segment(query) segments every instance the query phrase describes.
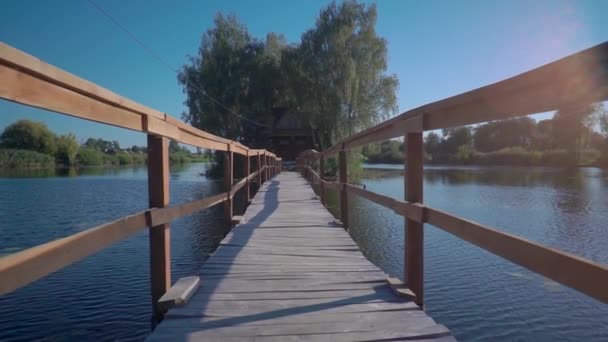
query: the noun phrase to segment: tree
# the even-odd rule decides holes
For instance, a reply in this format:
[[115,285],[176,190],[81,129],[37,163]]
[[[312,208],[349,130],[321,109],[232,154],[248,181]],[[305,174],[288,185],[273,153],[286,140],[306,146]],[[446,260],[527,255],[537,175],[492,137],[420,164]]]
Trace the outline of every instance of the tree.
[[436,153],[440,152],[441,144],[441,138],[438,134],[434,132],[431,132],[425,137],[424,142],[424,148],[426,153],[430,155],[436,154]]
[[0,138],[0,146],[6,148],[30,150],[51,155],[53,155],[56,151],[55,135],[49,130],[45,124],[28,120],[20,120],[6,127]]
[[462,127],[443,129],[442,132],[444,136],[444,140],[442,141],[441,148],[443,152],[451,154],[455,154],[461,146],[471,147],[473,141],[472,139],[471,128],[467,126]]
[[553,121],[554,143],[558,147],[560,147],[576,153],[588,143],[590,135],[597,120],[599,114],[603,109],[602,104],[583,104],[559,110],[554,114]]
[[74,134],[70,133],[68,134],[62,135],[57,138],[57,150],[55,154],[56,160],[59,163],[65,165],[74,165],[76,161],[76,157],[79,149],[79,145]]
[[475,130],[473,137],[475,150],[482,152],[491,152],[506,148],[519,146],[520,147],[528,148],[533,144],[533,139],[537,134],[537,128],[536,123],[532,118],[525,117],[489,122],[485,124],[478,126]]
[[99,138],[98,139],[92,138],[88,138],[84,144],[84,147],[88,148],[93,149],[107,153],[112,152],[116,152],[120,150],[120,144],[116,141],[110,141]]
[[301,44],[295,49],[289,51],[286,64],[290,69],[285,73],[291,76],[290,84],[294,91],[298,108],[303,112],[308,114],[308,119],[318,144],[323,148],[328,147],[342,138],[372,125],[394,114],[397,109],[397,95],[398,81],[396,75],[387,75],[387,41],[378,36],[375,30],[377,15],[376,6],[372,4],[368,6],[352,1],[345,1],[338,4],[334,1],[320,12],[315,27],[305,32],[301,38]]

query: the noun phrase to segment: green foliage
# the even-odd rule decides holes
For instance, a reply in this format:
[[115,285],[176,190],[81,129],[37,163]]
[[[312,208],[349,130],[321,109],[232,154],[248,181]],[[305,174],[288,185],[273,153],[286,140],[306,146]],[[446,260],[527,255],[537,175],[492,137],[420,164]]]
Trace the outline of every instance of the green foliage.
[[[268,125],[272,125],[275,113],[296,112],[303,116],[303,120],[313,132],[316,148],[327,147],[344,137],[390,116],[397,110],[397,76],[387,74],[387,42],[376,34],[375,28],[377,13],[375,5],[358,4],[355,0],[337,3],[333,2],[321,11],[314,27],[303,34],[299,44],[289,45],[281,34],[270,33],[262,40],[252,37],[246,27],[233,16],[216,15],[213,27],[204,33],[198,55],[182,68],[178,78],[187,96],[186,104],[189,110],[184,116],[185,121],[217,135],[242,142],[253,147],[267,147],[271,130],[255,125],[232,114],[236,113],[253,121]],[[221,167],[221,157],[214,162],[215,168]],[[221,175],[221,169],[211,173]]]
[[307,113],[307,120],[310,124],[318,144],[322,148],[328,147],[340,139],[372,125],[396,113],[398,81],[396,75],[386,75],[387,65],[387,42],[376,34],[377,11],[375,4],[367,5],[352,1],[345,1],[340,3],[333,2],[320,12],[314,28],[308,30],[302,35],[300,45],[287,51],[284,62],[285,73],[289,78],[289,85],[295,97],[297,106],[302,112]]
[[534,138],[538,135],[538,130],[536,122],[533,119],[526,117],[514,119],[490,122],[479,126],[475,130],[473,137],[475,149],[480,152],[489,152],[499,150],[505,148],[518,146],[527,148],[531,148],[533,143]]
[[72,165],[76,163],[76,157],[79,149],[79,145],[74,134],[70,133],[64,135],[58,136],[56,142],[57,146],[57,150],[55,154],[56,161],[60,164],[65,165]]
[[[590,105],[576,106],[556,112],[553,118],[537,122],[527,117],[485,123],[474,128],[472,136],[470,128],[462,127],[443,130],[443,138],[431,131],[425,138],[425,150],[431,163],[459,163],[531,165],[562,165],[566,166],[608,164],[608,114],[600,103]],[[600,133],[594,130],[599,127]]]
[[378,144],[371,144],[362,149],[362,154],[365,159],[366,163],[378,163],[401,164],[404,162],[403,143],[397,140],[388,140]]
[[130,153],[122,151],[116,153],[115,157],[118,162],[119,165],[126,165],[133,164],[133,160]]
[[104,155],[101,151],[91,148],[82,147],[84,148],[80,148],[76,156],[77,164],[84,166],[98,166],[104,164]]
[[187,163],[191,161],[188,153],[183,151],[172,153],[171,152],[169,160],[171,164],[178,164]]
[[0,149],[0,168],[51,168],[55,166],[55,162],[52,156],[34,151],[26,150],[4,149]]
[[88,138],[84,144],[84,147],[93,149],[98,150],[104,152],[111,152],[118,151],[120,150],[120,146],[118,142],[116,141],[110,141],[99,138],[98,139],[92,138]]
[[14,149],[30,150],[51,155],[55,153],[56,149],[55,135],[49,130],[45,124],[28,120],[20,120],[8,126],[7,126],[0,137],[0,147]]

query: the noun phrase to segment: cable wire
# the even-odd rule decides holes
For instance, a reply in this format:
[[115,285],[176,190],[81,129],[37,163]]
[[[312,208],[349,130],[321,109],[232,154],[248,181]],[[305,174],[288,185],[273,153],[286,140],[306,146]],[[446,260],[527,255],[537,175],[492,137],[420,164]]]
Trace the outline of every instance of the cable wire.
[[[159,54],[145,44],[115,18],[106,11],[93,0],[87,0],[96,10],[111,21],[115,25],[125,33],[142,48],[151,56],[170,69],[170,70],[179,75],[179,71],[173,67],[170,63]],[[192,83],[188,84],[198,90],[205,96],[230,113],[243,120],[258,126],[266,127],[270,127],[270,125],[263,124],[250,119],[233,111],[225,105],[211,96],[203,89],[197,85]]]

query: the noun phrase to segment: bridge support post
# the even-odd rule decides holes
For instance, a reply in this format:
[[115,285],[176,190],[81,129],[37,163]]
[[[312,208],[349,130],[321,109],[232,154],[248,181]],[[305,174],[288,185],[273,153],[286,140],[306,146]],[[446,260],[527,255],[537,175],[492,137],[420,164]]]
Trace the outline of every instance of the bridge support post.
[[[153,327],[162,320],[165,311],[158,307],[158,301],[167,291],[171,286],[170,232],[170,224],[162,224],[149,228],[150,277],[151,295],[153,311],[152,322]],[[160,208],[167,207],[170,201],[169,194],[169,157],[168,140],[162,137],[153,135],[147,135],[148,161],[148,182],[149,208]]]
[[262,183],[262,176],[263,176],[261,171],[262,167],[262,160],[260,152],[258,152],[257,155],[257,159],[258,181],[258,188],[261,187]]
[[339,172],[340,192],[340,210],[341,220],[344,226],[345,230],[347,230],[349,225],[348,218],[348,197],[346,189],[346,185],[348,182],[347,157],[346,151],[340,149],[339,154]]
[[267,181],[269,178],[270,173],[269,172],[269,165],[268,160],[269,162],[269,156],[265,154],[263,158],[264,158],[264,166],[266,166],[266,168],[264,172],[265,173],[264,177],[264,181]]
[[249,203],[251,199],[251,195],[250,190],[251,186],[249,176],[251,171],[250,162],[250,157],[249,152],[248,150],[245,157],[244,170],[244,177],[246,177],[246,182],[245,189],[246,199],[247,203]]
[[228,225],[232,225],[233,207],[233,200],[230,195],[233,183],[233,160],[234,156],[232,151],[230,149],[230,144],[229,149],[224,155],[224,189],[227,193],[227,199],[224,205],[224,213],[225,219]]
[[321,202],[324,206],[326,204],[325,199],[325,189],[323,181],[324,181],[325,169],[325,157],[321,154],[319,168],[320,196]]
[[[423,306],[424,277],[423,248],[424,235],[423,232],[423,223],[410,219],[406,219],[406,238],[405,273],[407,286],[413,291],[416,296],[416,304]],[[407,133],[406,142],[407,150],[405,166],[405,200],[410,202],[423,203],[423,136],[422,132],[414,132],[412,133]]]

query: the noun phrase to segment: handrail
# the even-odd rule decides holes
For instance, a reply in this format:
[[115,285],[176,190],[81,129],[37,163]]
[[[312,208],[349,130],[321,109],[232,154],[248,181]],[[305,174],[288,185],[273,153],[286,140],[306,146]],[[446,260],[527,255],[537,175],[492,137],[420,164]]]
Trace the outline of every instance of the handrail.
[[[266,149],[252,149],[236,141],[220,137],[193,127],[167,114],[140,104],[42,61],[26,53],[0,42],[0,98],[14,102],[88,120],[146,133],[148,146],[148,187],[150,210],[119,219],[61,239],[27,249],[0,259],[0,295],[14,290],[96,252],[146,227],[150,228],[151,291],[155,322],[163,318],[164,310],[156,302],[171,286],[169,228],[168,223],[177,218],[223,203],[227,223],[231,225],[233,212],[232,199],[240,189],[246,188],[245,198],[250,201],[250,183],[255,181],[260,185],[280,172],[282,159]],[[167,139],[202,148],[224,152],[227,159],[224,170],[225,192],[207,198],[169,208],[169,156]],[[234,153],[244,157],[244,178],[233,185],[233,163]],[[252,157],[258,163],[255,173],[250,171]]]
[[[422,158],[423,154],[422,131],[466,125],[521,116],[566,108],[577,105],[608,100],[608,46],[607,42],[505,80],[477,89],[407,111],[400,115],[344,139],[323,151],[307,150],[298,155],[298,169],[307,177],[318,179],[319,175],[308,164],[312,161],[320,160],[320,196],[324,204],[324,189],[329,188],[339,190],[340,218],[348,229],[348,194],[355,194],[392,210],[407,219],[407,252],[405,270],[407,284],[415,294],[417,304],[423,304],[423,224],[428,223],[519,265],[579,291],[604,303],[608,302],[608,266],[566,253],[427,206],[422,203]],[[366,144],[402,136],[406,136],[407,156],[405,179],[406,190],[405,202],[356,187],[347,182],[346,151]],[[323,171],[325,159],[339,152],[339,182],[325,182]]]
[[53,66],[8,45],[0,42],[0,98],[19,103],[106,124],[165,137],[193,146],[220,151],[230,151],[242,155],[260,152],[265,155],[275,157],[275,153],[265,150],[251,149],[238,142],[216,136],[193,127],[169,115],[137,103],[129,99],[120,96],[106,89]]
[[499,82],[409,110],[395,117],[342,140],[322,152],[323,156],[327,157],[336,153],[340,150],[349,150],[370,143],[402,136],[407,132],[432,130],[480,123],[495,120],[511,118],[560,109],[581,103],[590,103],[606,100],[608,96],[608,41],[596,46],[571,55],[543,66]]

